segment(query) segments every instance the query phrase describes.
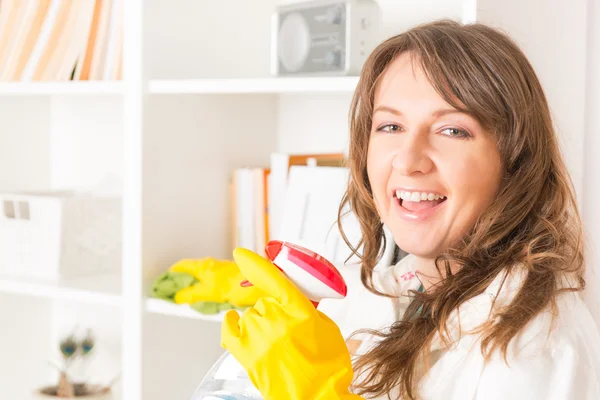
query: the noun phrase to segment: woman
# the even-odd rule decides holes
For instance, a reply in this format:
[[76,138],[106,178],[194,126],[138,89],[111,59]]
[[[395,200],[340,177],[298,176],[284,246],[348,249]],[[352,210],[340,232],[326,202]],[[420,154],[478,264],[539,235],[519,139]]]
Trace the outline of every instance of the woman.
[[[579,294],[584,289],[584,257],[581,227],[572,185],[561,156],[544,93],[532,67],[517,46],[502,33],[480,24],[463,26],[455,22],[441,21],[420,26],[385,41],[375,49],[365,64],[351,108],[349,165],[352,177],[341,208],[348,203],[360,221],[363,239],[359,246],[362,258],[361,280],[370,291],[387,296],[397,303],[400,317],[386,328],[371,332],[375,340],[361,351],[352,370],[350,354],[336,324],[313,307],[274,266],[252,252],[237,248],[233,256],[246,277],[269,294],[241,316],[230,312],[223,323],[222,344],[244,365],[255,385],[267,399],[354,399],[374,397],[412,399],[600,399],[600,335]],[[390,230],[397,245],[411,255],[380,276],[373,272],[384,243],[383,225]]]

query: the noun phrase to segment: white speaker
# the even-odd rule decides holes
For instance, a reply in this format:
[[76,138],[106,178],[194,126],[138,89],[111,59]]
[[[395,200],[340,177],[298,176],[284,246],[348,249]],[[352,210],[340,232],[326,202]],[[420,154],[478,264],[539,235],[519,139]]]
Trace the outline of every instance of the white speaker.
[[272,19],[272,53],[271,73],[276,76],[317,76],[340,75],[358,75],[366,58],[377,44],[379,37],[378,33],[381,25],[380,10],[376,2],[372,0],[318,0],[277,6]]

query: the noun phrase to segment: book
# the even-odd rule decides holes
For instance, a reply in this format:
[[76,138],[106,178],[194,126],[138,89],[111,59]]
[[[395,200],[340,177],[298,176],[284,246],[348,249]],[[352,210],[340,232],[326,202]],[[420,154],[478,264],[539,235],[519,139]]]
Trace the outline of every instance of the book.
[[238,168],[233,171],[230,187],[231,203],[232,249],[236,247],[243,247],[251,250],[266,257],[265,250],[266,244],[269,239],[268,218],[268,183],[270,172],[269,168],[256,167]]
[[5,0],[0,3],[0,75],[2,74],[9,59],[11,50],[14,46],[14,42],[18,39],[19,31],[19,24],[23,23],[23,20],[26,14],[28,6],[25,2],[12,0]]
[[32,29],[34,19],[39,3],[34,1],[29,2],[22,2],[17,15],[15,16],[12,36],[7,41],[8,46],[5,48],[0,65],[0,80],[4,81],[8,81],[13,74],[16,68],[17,62],[25,44],[28,34]]
[[6,70],[6,75],[2,78],[8,81],[18,81],[25,68],[29,57],[33,51],[37,40],[42,30],[43,25],[50,6],[50,0],[41,0],[35,4],[37,4],[31,23],[31,25],[28,30],[20,48],[20,53],[15,55],[14,68]]
[[323,153],[301,154],[293,154],[276,152],[271,154],[270,161],[270,178],[268,194],[269,214],[269,224],[270,238],[278,238],[279,234],[285,201],[289,171],[291,167],[296,165],[315,166],[344,167],[346,160],[344,153]]
[[236,206],[235,213],[235,218],[236,224],[235,228],[236,242],[235,247],[243,247],[252,250],[256,248],[255,234],[254,209],[254,191],[253,187],[254,181],[252,170],[249,168],[239,168],[234,171],[235,193],[235,202]]
[[80,57],[77,62],[76,70],[74,76],[74,80],[88,80],[89,78],[93,53],[96,43],[102,9],[103,0],[96,0],[94,5],[93,14],[90,24],[85,47],[80,55]]
[[66,3],[60,0],[52,0],[45,15],[40,31],[36,39],[35,44],[29,55],[27,55],[27,61],[20,75],[20,81],[29,81],[33,80],[38,67],[44,56],[46,47],[50,41],[53,30],[57,20]]
[[106,45],[106,55],[104,58],[104,65],[102,69],[102,75],[98,79],[106,80],[110,80],[115,78],[117,74],[120,43],[122,42],[122,37],[123,33],[122,29],[123,23],[123,4],[124,0],[114,0],[112,5],[109,30]]
[[71,79],[74,70],[80,53],[83,51],[84,43],[87,39],[87,31],[91,23],[94,7],[94,0],[79,0],[73,3],[64,27],[57,46],[48,65],[40,79],[44,81],[66,81]]
[[78,4],[79,8],[75,10],[71,15],[72,30],[70,35],[62,38],[66,43],[66,50],[64,56],[57,60],[57,65],[54,72],[50,74],[50,79],[65,81],[71,80],[82,53],[84,53],[88,40],[90,27],[92,23],[95,5],[94,0],[79,0]]
[[99,80],[117,80],[122,78],[124,5],[124,0],[33,0],[29,1],[11,0],[0,0],[0,81],[57,81],[98,79]]
[[104,61],[106,57],[106,49],[108,45],[109,35],[110,30],[111,12],[113,9],[114,0],[103,0],[98,23],[98,29],[96,34],[95,41],[88,78],[90,80],[98,80],[102,78],[103,74]]

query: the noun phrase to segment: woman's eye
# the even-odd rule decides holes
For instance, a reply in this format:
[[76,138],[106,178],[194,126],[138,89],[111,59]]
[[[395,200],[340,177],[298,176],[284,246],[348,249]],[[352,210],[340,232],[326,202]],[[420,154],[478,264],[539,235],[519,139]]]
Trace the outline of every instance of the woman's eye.
[[398,125],[392,124],[386,124],[388,125],[384,125],[378,128],[377,131],[381,131],[391,133],[399,132],[401,129],[402,128]]
[[450,137],[454,137],[462,139],[466,139],[471,138],[471,136],[467,131],[457,128],[453,127],[449,127],[444,129],[440,131],[442,134]]

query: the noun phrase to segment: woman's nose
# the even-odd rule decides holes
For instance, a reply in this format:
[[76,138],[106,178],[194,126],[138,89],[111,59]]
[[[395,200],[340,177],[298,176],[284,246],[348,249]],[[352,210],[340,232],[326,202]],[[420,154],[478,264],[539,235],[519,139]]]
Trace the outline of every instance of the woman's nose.
[[407,176],[420,173],[425,174],[431,171],[433,167],[433,163],[429,155],[429,143],[426,135],[416,132],[408,132],[403,136],[403,140],[396,146],[396,152],[392,161],[392,167],[401,174]]

